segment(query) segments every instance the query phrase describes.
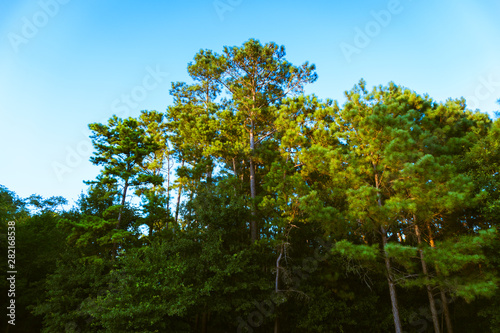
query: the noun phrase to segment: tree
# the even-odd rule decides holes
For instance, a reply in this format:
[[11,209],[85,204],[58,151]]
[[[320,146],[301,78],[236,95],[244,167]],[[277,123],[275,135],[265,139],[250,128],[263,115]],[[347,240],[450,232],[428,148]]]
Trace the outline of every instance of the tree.
[[[0,250],[7,255],[7,227],[9,222],[14,222],[14,230],[8,229],[15,232],[14,246],[10,248],[9,254],[15,254],[15,270],[20,273],[16,276],[14,294],[16,313],[15,329],[20,332],[29,332],[40,331],[42,327],[42,318],[32,311],[35,306],[46,299],[45,288],[47,276],[56,270],[56,261],[66,248],[65,240],[66,234],[58,226],[62,215],[69,214],[57,209],[58,205],[66,201],[60,197],[54,197],[46,199],[38,195],[33,195],[26,199],[21,199],[13,192],[0,185],[0,235]],[[8,295],[11,288],[5,277],[0,284],[0,289],[3,295]],[[7,260],[3,260],[0,266],[4,272],[13,271],[7,267]],[[12,328],[5,319],[3,327],[7,333]],[[6,309],[9,304],[7,297],[3,297],[1,303]]]
[[185,213],[186,227],[173,234],[164,233],[154,239],[149,246],[128,250],[125,256],[119,257],[120,267],[111,273],[111,282],[107,293],[95,296],[84,306],[82,311],[91,317],[106,330],[115,331],[139,331],[210,332],[235,328],[238,323],[235,318],[253,306],[252,300],[258,297],[264,298],[269,285],[269,279],[262,275],[261,266],[268,258],[261,257],[268,249],[249,249],[245,242],[245,231],[242,227],[249,214],[245,198],[234,194],[232,184],[221,181],[221,183],[206,185],[189,203]]
[[202,77],[205,81],[216,85],[216,90],[220,89],[230,97],[230,107],[224,114],[225,118],[239,120],[247,135],[247,144],[235,143],[244,149],[240,153],[248,163],[250,190],[250,196],[252,200],[252,218],[250,222],[251,241],[257,241],[259,234],[259,230],[256,213],[257,186],[256,179],[256,164],[260,164],[263,157],[261,151],[257,148],[266,140],[270,140],[275,131],[276,108],[287,95],[301,92],[305,84],[316,81],[315,66],[305,63],[298,68],[285,60],[285,49],[273,43],[262,45],[258,40],[250,39],[241,47],[224,47],[223,54],[219,55],[209,50],[199,52],[195,57],[195,63],[190,65],[188,69],[191,75],[195,74],[198,78]]
[[96,150],[91,158],[93,164],[104,166],[102,172],[102,181],[108,182],[109,181],[118,183],[122,186],[121,195],[120,210],[117,221],[116,229],[119,229],[122,216],[122,211],[125,206],[126,201],[127,191],[130,186],[136,186],[140,184],[141,167],[144,163],[145,159],[156,147],[154,143],[146,139],[144,129],[139,127],[139,123],[135,118],[130,118],[123,120],[115,116],[108,120],[108,125],[96,123],[90,124],[89,127],[93,132],[92,139],[94,147]]
[[142,172],[138,177],[138,186],[136,186],[136,194],[142,198],[143,206],[143,213],[149,232],[150,237],[156,232],[164,228],[168,229],[171,218],[170,207],[170,173],[173,166],[167,131],[167,124],[164,120],[164,115],[156,111],[142,111],[139,120],[139,125],[144,131],[143,140],[150,143],[151,150],[140,167]]
[[43,287],[45,291],[43,299],[39,301],[32,311],[37,315],[43,317],[44,327],[43,332],[66,331],[81,331],[88,332],[100,330],[100,324],[95,317],[83,311],[89,301],[94,298],[105,293],[111,281],[110,272],[118,266],[116,255],[115,246],[119,240],[123,250],[129,251],[138,245],[139,232],[129,227],[134,225],[130,222],[138,219],[134,211],[126,207],[122,211],[122,222],[130,230],[116,229],[116,221],[120,210],[115,204],[119,197],[115,182],[107,183],[99,181],[91,184],[87,194],[81,196],[77,206],[69,212],[62,215],[57,221],[57,225],[50,229],[51,233],[63,235],[57,239],[59,246],[53,248],[58,250],[57,255],[52,255],[50,261],[55,267],[45,279]]
[[215,166],[213,157],[209,152],[211,146],[217,144],[217,136],[214,125],[216,105],[212,102],[217,92],[214,86],[201,79],[201,83],[189,86],[184,83],[173,83],[170,93],[174,98],[174,105],[168,108],[166,113],[167,127],[173,148],[172,151],[180,165],[177,171],[177,185],[178,191],[175,218],[177,224],[180,208],[182,191],[187,187],[192,197],[202,179],[209,181]]
[[[146,130],[141,126],[138,120],[130,117],[124,120],[114,116],[108,120],[108,125],[96,123],[90,124],[89,128],[93,131],[92,140],[95,149],[94,156],[91,157],[91,162],[104,167],[98,180],[106,184],[116,184],[121,186],[120,203],[118,210],[118,215],[115,228],[119,230],[123,228],[122,221],[124,209],[126,203],[127,191],[130,187],[139,185],[145,182],[157,182],[159,176],[146,174],[147,167],[145,165],[146,158],[159,149],[155,136],[145,136]],[[114,238],[115,239],[114,248],[116,254],[118,250],[118,238]]]
[[[447,227],[447,215],[468,206],[475,201],[472,191],[472,180],[464,174],[459,167],[460,162],[467,151],[484,131],[482,124],[485,120],[483,116],[466,111],[464,100],[448,100],[444,103],[436,103],[428,100],[422,100],[424,110],[414,129],[418,134],[416,143],[419,154],[417,159],[406,164],[399,179],[394,181],[394,187],[398,193],[399,199],[409,217],[408,221],[414,230],[419,247],[423,246],[424,236],[431,247],[435,247],[435,239],[439,238],[441,233],[446,233]],[[440,327],[431,287],[430,282],[426,286],[435,332],[440,332]],[[444,291],[441,287],[440,294],[448,331],[452,333],[452,326],[448,308],[448,302]],[[420,258],[424,279],[428,281],[431,274],[424,257],[424,251],[420,248]],[[437,267],[435,275],[440,273]],[[450,256],[457,255],[451,251]]]
[[[385,249],[401,228],[401,214],[402,204],[395,194],[393,184],[399,177],[406,163],[415,162],[419,154],[415,146],[417,135],[417,124],[414,119],[422,119],[422,101],[417,98],[415,94],[392,83],[387,87],[376,87],[370,94],[365,87],[365,83],[362,79],[350,92],[346,92],[347,103],[333,116],[339,130],[334,134],[338,141],[337,145],[325,145],[320,142],[310,147],[306,161],[310,167],[330,176],[337,189],[329,191],[339,202],[336,206],[325,209],[320,206],[319,212],[323,211],[343,227],[336,229],[346,233],[360,236],[358,242],[368,244],[375,241],[373,235],[379,236],[382,257],[391,300],[394,323],[396,332],[402,331],[392,260]],[[347,246],[346,250],[355,249]]]

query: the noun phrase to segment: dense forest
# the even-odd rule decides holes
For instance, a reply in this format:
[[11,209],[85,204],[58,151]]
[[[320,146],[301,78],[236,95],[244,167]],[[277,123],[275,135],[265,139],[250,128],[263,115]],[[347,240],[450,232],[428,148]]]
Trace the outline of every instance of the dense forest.
[[[304,87],[318,79],[314,64],[294,65],[286,60],[284,47],[251,39],[241,46],[224,48],[221,53],[201,49],[187,68],[193,82],[173,82],[170,92],[174,102],[163,112],[144,110],[135,118],[112,117],[107,123],[90,123],[94,151],[90,162],[102,168],[96,179],[84,181],[88,188],[71,209],[64,198],[18,197],[13,190],[0,185],[1,252],[7,254],[9,221],[15,222],[16,268],[16,326],[2,325],[11,332],[452,332],[500,332],[500,309],[499,290],[500,238],[496,228],[500,219],[500,122],[477,110],[468,110],[464,98],[440,102],[394,83],[369,89],[363,79],[345,94],[345,104],[304,94]],[[7,294],[9,281],[3,278],[1,295]],[[1,272],[8,272],[7,261],[2,260]],[[7,300],[2,296],[2,309],[7,309]]]

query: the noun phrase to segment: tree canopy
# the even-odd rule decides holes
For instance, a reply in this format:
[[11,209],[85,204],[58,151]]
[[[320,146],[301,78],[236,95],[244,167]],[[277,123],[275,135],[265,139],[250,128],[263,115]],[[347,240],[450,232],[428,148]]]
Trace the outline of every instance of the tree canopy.
[[[2,252],[7,253],[8,222],[15,221],[18,270],[18,330],[25,332],[384,332],[500,332],[499,291],[500,238],[497,229],[500,213],[499,177],[500,155],[500,120],[493,121],[485,112],[469,110],[463,97],[439,101],[392,82],[369,89],[363,78],[345,93],[345,104],[304,94],[304,86],[317,80],[316,67],[306,62],[296,66],[287,60],[284,46],[250,39],[241,46],[224,47],[221,53],[201,49],[187,67],[191,82],[173,82],[170,92],[174,102],[163,111],[141,110],[137,117],[122,119],[114,114],[106,124],[90,123],[94,153],[89,162],[102,168],[95,180],[85,180],[88,188],[71,209],[64,198],[19,197],[12,191],[0,185],[0,228]],[[7,294],[8,282],[3,278],[2,292]]]

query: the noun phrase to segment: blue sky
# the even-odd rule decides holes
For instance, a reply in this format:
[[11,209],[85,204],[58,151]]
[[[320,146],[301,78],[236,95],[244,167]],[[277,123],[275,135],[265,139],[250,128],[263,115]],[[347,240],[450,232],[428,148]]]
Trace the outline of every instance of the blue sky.
[[257,38],[263,43],[273,41],[286,47],[288,60],[297,65],[307,61],[317,65],[318,82],[307,87],[306,92],[343,102],[343,92],[349,89],[363,77],[369,86],[395,82],[423,94],[427,93],[436,100],[465,96],[471,108],[490,113],[500,108],[495,102],[500,96],[500,2],[491,0],[433,1],[404,0],[340,1],[197,0],[183,1],[53,0],[27,1],[1,1],[0,9],[0,183],[24,197],[34,194],[45,196],[63,195],[72,202],[86,186],[81,181],[94,179],[100,170],[89,162],[91,152],[87,126],[91,122],[105,122],[114,112],[121,116],[137,116],[142,109],[165,110],[172,100],[168,93],[171,81],[190,81],[185,68],[201,48],[221,52],[224,45],[239,46],[250,38]]

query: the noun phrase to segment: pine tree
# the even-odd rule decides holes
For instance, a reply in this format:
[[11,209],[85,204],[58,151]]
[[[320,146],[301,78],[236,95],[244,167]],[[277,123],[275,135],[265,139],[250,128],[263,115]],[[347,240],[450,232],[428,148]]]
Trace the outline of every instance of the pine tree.
[[[287,95],[301,92],[304,85],[315,81],[317,77],[314,71],[315,67],[306,63],[299,67],[294,66],[285,59],[285,49],[273,43],[262,45],[258,40],[250,39],[241,47],[224,47],[223,54],[219,55],[208,50],[199,52],[195,57],[195,63],[189,66],[190,74],[201,72],[206,81],[215,83],[222,93],[228,95],[228,108],[222,116],[226,119],[230,118],[232,124],[239,123],[240,128],[239,133],[246,133],[246,144],[241,136],[237,142],[231,142],[243,149],[233,159],[235,173],[238,168],[236,164],[236,158],[241,157],[248,162],[250,189],[250,197],[252,201],[252,218],[250,222],[250,231],[252,242],[259,238],[259,231],[256,202],[258,182],[256,178],[256,167],[262,163],[262,153],[259,148],[266,140],[270,140],[275,132],[276,108]],[[222,124],[222,129],[227,129],[226,124]]]

